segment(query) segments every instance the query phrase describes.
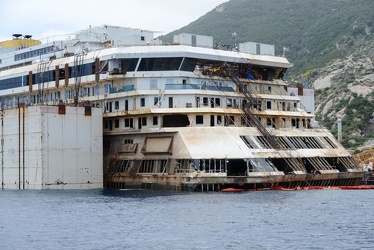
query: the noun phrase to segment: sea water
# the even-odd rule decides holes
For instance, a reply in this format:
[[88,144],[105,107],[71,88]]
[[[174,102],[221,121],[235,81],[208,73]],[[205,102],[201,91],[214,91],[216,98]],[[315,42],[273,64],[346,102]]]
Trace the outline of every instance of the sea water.
[[139,190],[44,190],[40,191],[24,190],[0,190],[0,249],[374,249],[374,224],[373,205],[374,190],[253,191],[234,193],[206,192],[207,193]]

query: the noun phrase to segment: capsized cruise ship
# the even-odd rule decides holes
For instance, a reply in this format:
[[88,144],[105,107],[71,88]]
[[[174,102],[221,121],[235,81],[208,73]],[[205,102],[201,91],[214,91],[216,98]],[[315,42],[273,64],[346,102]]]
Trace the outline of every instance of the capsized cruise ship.
[[[76,154],[75,168],[68,163],[54,170],[52,160],[46,163],[42,157],[44,176],[52,172],[60,176],[47,183],[41,182],[38,188],[52,188],[63,185],[68,186],[81,181],[79,188],[87,188],[87,183],[95,182],[102,175],[102,186],[112,188],[157,188],[179,190],[218,191],[227,188],[252,189],[274,187],[343,186],[358,185],[362,180],[364,172],[344,147],[325,129],[319,128],[314,121],[314,91],[301,85],[289,87],[283,75],[292,65],[285,57],[274,56],[274,46],[247,42],[239,45],[239,49],[213,48],[213,37],[189,34],[179,34],[174,37],[174,43],[165,43],[153,37],[155,32],[108,25],[87,28],[67,37],[51,37],[43,41],[35,40],[29,35],[14,34],[12,40],[0,42],[0,100],[2,114],[14,110],[15,114],[23,114],[35,106],[51,110],[55,107],[56,114],[65,117],[65,109],[71,107],[81,107],[86,117],[100,110],[101,124],[96,124],[97,116],[90,121],[79,123],[81,118],[74,118],[75,126],[71,126],[75,134],[71,140],[81,143],[80,149],[86,158],[81,158],[78,150]],[[65,152],[71,152],[76,147],[73,142],[69,148],[45,146],[26,154],[23,146],[13,146],[14,158],[2,162],[3,189],[9,175],[13,176],[16,186],[29,183],[37,171],[27,176],[27,168],[36,169],[40,161],[30,161],[33,157],[61,149],[60,159],[64,159]],[[53,124],[69,123],[69,115],[63,121],[51,118],[49,127],[43,127],[41,137],[56,133]],[[55,140],[67,140],[71,136],[67,130]],[[20,128],[10,132],[16,140],[22,132]],[[85,130],[92,131],[82,136],[77,136]],[[8,155],[2,149],[2,159]],[[7,124],[4,114],[2,124]],[[7,141],[2,140],[4,150]],[[2,137],[8,136],[3,129]]]

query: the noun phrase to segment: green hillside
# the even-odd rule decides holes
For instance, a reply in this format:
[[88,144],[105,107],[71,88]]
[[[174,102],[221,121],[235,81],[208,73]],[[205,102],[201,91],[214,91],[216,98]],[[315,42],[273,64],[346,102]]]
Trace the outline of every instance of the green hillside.
[[179,33],[189,33],[213,36],[216,44],[221,45],[233,44],[232,32],[237,32],[236,43],[249,41],[262,43],[275,44],[277,55],[282,55],[283,47],[287,48],[286,56],[295,66],[288,74],[298,74],[325,65],[335,59],[346,55],[355,46],[359,46],[373,40],[374,26],[374,0],[260,0],[232,0],[216,8],[192,23],[161,38],[165,41],[172,41],[172,35]]

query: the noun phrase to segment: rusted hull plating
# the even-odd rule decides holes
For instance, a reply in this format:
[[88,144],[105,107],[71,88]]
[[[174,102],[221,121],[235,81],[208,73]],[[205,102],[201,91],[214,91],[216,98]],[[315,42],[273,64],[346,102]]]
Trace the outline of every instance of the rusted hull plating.
[[110,188],[133,188],[214,191],[219,191],[225,188],[241,188],[248,189],[278,186],[289,188],[313,186],[358,186],[362,180],[364,172],[345,149],[340,145],[327,130],[313,130],[297,131],[290,129],[277,131],[277,138],[283,141],[284,145],[283,149],[273,149],[264,144],[258,131],[254,128],[220,127],[222,128],[178,128],[132,134],[107,134],[104,138],[104,144],[111,145],[104,152],[104,171],[106,186]]
[[139,176],[135,177],[122,175],[112,176],[110,178],[110,182],[106,184],[110,188],[124,189],[129,188],[160,189],[166,189],[182,191],[219,191],[226,188],[238,188],[247,189],[268,188],[276,186],[280,186],[286,188],[304,187],[313,186],[356,186],[360,184],[362,180],[362,173],[350,173],[348,174],[330,174],[324,175],[316,174],[273,176],[265,176],[247,177],[243,176],[221,177],[201,177],[197,176],[193,178],[188,176],[179,176],[175,175],[169,176]]

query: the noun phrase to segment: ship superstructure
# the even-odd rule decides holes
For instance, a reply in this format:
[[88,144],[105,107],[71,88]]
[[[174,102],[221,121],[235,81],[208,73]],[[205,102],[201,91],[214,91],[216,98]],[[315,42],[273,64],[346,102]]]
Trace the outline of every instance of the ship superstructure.
[[[250,188],[278,186],[286,187],[356,185],[360,184],[364,172],[329,131],[313,126],[313,108],[302,104],[304,91],[311,91],[299,86],[293,95],[289,95],[289,88],[283,78],[286,70],[293,65],[284,57],[210,48],[209,39],[192,37],[191,45],[171,44],[163,45],[161,41],[153,39],[153,32],[106,25],[79,32],[70,39],[14,48],[2,49],[0,68],[0,97],[2,110],[15,108],[21,105],[68,105],[101,108],[103,112],[103,169],[105,186],[116,188],[140,187],[147,188],[168,188],[180,190],[220,190],[226,187],[239,187]],[[204,48],[195,43],[199,39],[204,42]]]

